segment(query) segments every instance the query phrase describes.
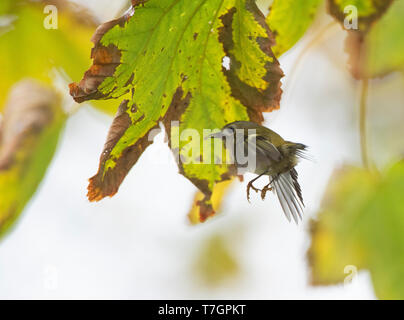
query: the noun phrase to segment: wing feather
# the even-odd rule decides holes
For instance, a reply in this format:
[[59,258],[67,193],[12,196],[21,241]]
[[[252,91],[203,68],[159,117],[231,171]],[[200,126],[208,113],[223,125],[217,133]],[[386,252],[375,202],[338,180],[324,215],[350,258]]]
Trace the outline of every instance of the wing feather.
[[293,169],[288,172],[283,173],[279,175],[274,178],[272,183],[286,217],[290,221],[291,215],[297,224],[299,219],[302,219],[304,205],[300,186],[297,180],[297,173],[295,169]]
[[[272,160],[277,161],[277,162],[281,160],[283,156],[282,155],[278,149],[272,143],[260,136],[256,135],[250,135],[248,138],[248,145],[250,146],[258,152],[260,152],[271,159]],[[255,144],[253,141],[252,137],[255,137]]]
[[283,187],[286,191],[289,200],[292,204],[294,208],[293,214],[294,214],[296,220],[298,215],[301,220],[302,218],[302,213],[301,215],[302,208],[297,196],[290,181],[287,181],[287,179],[283,173],[280,177]]
[[281,188],[280,187],[279,182],[276,178],[273,182],[274,188],[276,192],[279,202],[288,221],[290,222],[291,220],[291,215],[287,207],[287,202]]

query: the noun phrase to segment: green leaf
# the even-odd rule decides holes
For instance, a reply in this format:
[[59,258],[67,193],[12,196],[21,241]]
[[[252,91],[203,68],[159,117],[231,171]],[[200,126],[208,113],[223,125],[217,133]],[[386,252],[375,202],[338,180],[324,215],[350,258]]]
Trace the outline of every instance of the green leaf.
[[368,53],[364,44],[368,34],[376,23],[384,16],[386,12],[394,1],[392,0],[328,0],[328,11],[343,27],[347,16],[344,9],[348,6],[356,6],[358,17],[358,29],[347,29],[348,35],[346,39],[346,51],[349,55],[348,65],[353,76],[357,79],[369,78],[368,71],[366,65],[366,57]]
[[53,90],[42,86],[30,80],[25,80],[16,85],[11,91],[0,128],[0,234],[1,238],[15,222],[26,205],[37,189],[54,154],[60,133],[66,118],[60,106],[60,100]]
[[333,0],[329,0],[331,6],[332,6],[336,9],[342,14],[345,8],[349,6],[355,6],[358,11],[358,17],[363,18],[367,18],[376,15],[378,15],[381,8],[384,7],[385,3],[389,2],[389,0]]
[[11,3],[11,1],[7,1],[5,0],[0,2],[0,15],[2,15],[8,13],[10,9]]
[[[203,164],[197,163],[186,164],[184,159],[189,159],[190,142],[179,139],[180,133],[189,128],[195,129],[202,139],[204,129],[220,128],[231,121],[252,119],[259,122],[263,120],[262,112],[278,108],[281,93],[279,80],[283,75],[278,62],[270,49],[271,35],[264,18],[252,0],[203,0],[199,1],[171,0],[158,1],[150,0],[137,4],[134,13],[101,26],[94,37],[93,65],[79,84],[71,84],[71,93],[76,100],[119,98],[124,99],[113,124],[101,159],[98,173],[90,180],[89,193],[90,200],[98,200],[116,193],[124,177],[150,143],[147,135],[162,121],[170,138],[170,145],[175,153],[180,153],[180,171],[204,193],[204,218],[213,213],[210,198],[214,184],[230,177],[228,165]],[[180,121],[179,130],[171,130],[171,121]],[[230,61],[230,68],[222,67],[222,61],[226,56]],[[199,151],[192,159],[201,159]],[[204,142],[196,141],[201,147]]]
[[366,58],[364,64],[365,64],[366,74],[370,77],[378,77],[394,71],[404,71],[404,35],[404,1],[395,1],[386,13],[372,28],[365,38]]
[[[6,96],[10,88],[17,82],[27,77],[34,78],[42,82],[51,84],[54,80],[51,75],[51,69],[56,68],[62,68],[70,78],[78,78],[82,72],[91,62],[88,53],[91,47],[90,37],[98,23],[80,7],[74,6],[67,1],[57,1],[58,15],[58,29],[45,29],[44,21],[48,14],[44,13],[45,5],[53,3],[48,1],[33,2],[20,0],[19,1],[1,0],[0,13],[15,17],[10,28],[7,28],[5,33],[0,31],[0,68],[1,72],[0,85],[0,112],[3,107]],[[111,104],[97,104],[103,110],[111,112]]]
[[273,48],[274,55],[278,57],[293,47],[304,34],[312,23],[315,17],[319,7],[322,4],[323,0],[274,0],[266,20],[271,30],[274,34],[276,44]]
[[332,178],[317,220],[312,222],[312,242],[309,252],[312,271],[312,279],[314,284],[330,284],[342,281],[347,275],[343,273],[346,266],[353,265],[360,269],[369,269],[377,296],[382,299],[404,299],[404,281],[402,270],[404,263],[404,256],[400,253],[404,252],[404,200],[401,193],[404,188],[404,162],[402,161],[384,171],[381,175],[359,168],[347,167],[336,172]]

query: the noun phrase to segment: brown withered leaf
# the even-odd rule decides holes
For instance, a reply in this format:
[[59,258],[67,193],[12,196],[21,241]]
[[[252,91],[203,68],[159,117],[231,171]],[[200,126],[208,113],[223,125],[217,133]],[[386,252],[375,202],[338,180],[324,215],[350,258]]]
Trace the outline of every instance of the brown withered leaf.
[[[240,54],[240,48],[235,49],[233,30],[232,26],[234,19],[234,14],[238,11],[234,8],[221,17],[223,25],[220,30],[219,35],[219,41],[223,44],[223,48],[227,56],[229,57],[232,64],[236,65],[235,67],[223,70],[227,78],[232,89],[233,96],[241,102],[247,109],[250,120],[260,123],[264,120],[262,113],[271,111],[279,108],[279,102],[281,98],[282,92],[280,79],[283,75],[278,64],[274,64],[273,61],[266,61],[266,67],[268,71],[263,78],[263,79],[269,83],[275,84],[267,87],[265,90],[250,85],[238,77],[237,73],[241,65],[237,54]],[[272,34],[261,13],[256,10],[251,10],[256,20],[269,36],[266,38],[257,38],[257,42],[260,48],[266,55],[274,57],[271,48],[275,43]]]
[[101,99],[105,96],[98,91],[98,87],[106,78],[111,76],[114,74],[115,70],[120,63],[121,57],[121,53],[117,47],[113,45],[105,46],[100,42],[105,33],[116,25],[124,26],[125,23],[129,17],[129,15],[125,15],[120,18],[100,25],[96,30],[91,40],[95,45],[91,52],[91,57],[93,60],[93,64],[89,70],[85,72],[83,79],[81,80],[79,84],[75,83],[69,84],[70,94],[74,97],[75,101],[80,103],[88,100],[97,99]]
[[[192,207],[188,214],[188,219],[191,224],[194,225],[204,221],[211,216],[210,211],[209,213],[210,207],[206,208],[206,206],[203,202],[205,195],[201,191],[197,191],[194,197],[194,201],[193,202]],[[211,199],[211,203],[212,207],[215,212],[219,212],[221,208],[224,197],[234,183],[235,179],[224,181],[215,185],[212,191]],[[204,211],[208,209],[208,212]]]

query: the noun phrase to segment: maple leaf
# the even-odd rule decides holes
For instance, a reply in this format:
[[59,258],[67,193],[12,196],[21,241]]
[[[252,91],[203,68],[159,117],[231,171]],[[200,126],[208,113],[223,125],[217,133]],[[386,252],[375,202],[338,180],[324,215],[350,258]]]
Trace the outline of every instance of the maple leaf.
[[[134,11],[116,20],[100,26],[93,38],[95,45],[92,51],[93,64],[81,81],[70,85],[70,92],[78,103],[91,99],[105,99],[118,98],[122,100],[117,114],[111,126],[101,159],[98,173],[90,179],[88,196],[91,201],[98,201],[105,197],[114,195],[127,174],[151,141],[147,136],[162,122],[169,137],[169,144],[177,156],[180,172],[204,193],[204,198],[200,203],[200,219],[204,220],[214,213],[210,199],[214,185],[231,177],[233,173],[228,165],[189,163],[182,160],[188,157],[187,141],[179,139],[180,133],[189,128],[195,129],[203,138],[203,129],[221,128],[227,123],[238,120],[263,121],[262,112],[268,112],[278,108],[281,95],[280,80],[283,75],[278,62],[272,52],[272,35],[262,14],[252,0],[204,0],[191,2],[183,0],[143,1],[132,1]],[[179,129],[171,131],[171,125],[173,121],[179,121]],[[229,66],[222,65],[227,58]],[[199,153],[194,158],[201,158]]]

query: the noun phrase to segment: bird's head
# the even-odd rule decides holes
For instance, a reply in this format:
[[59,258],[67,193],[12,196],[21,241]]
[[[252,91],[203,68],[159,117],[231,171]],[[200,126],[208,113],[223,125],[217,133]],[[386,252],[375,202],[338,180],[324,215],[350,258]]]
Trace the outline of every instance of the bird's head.
[[232,123],[225,126],[219,131],[211,134],[206,137],[205,139],[214,138],[223,139],[223,140],[227,138],[235,135],[235,131],[237,128],[235,127],[233,123]]

